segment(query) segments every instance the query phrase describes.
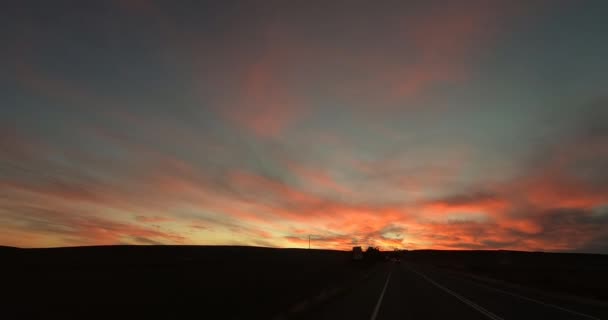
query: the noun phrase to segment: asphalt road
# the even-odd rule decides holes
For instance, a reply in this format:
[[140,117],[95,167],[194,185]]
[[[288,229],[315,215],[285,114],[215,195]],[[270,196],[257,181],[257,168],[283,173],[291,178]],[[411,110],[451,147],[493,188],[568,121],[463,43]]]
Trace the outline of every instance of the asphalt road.
[[399,264],[386,264],[373,276],[358,284],[351,290],[320,307],[308,316],[312,319],[387,320],[392,319],[491,319],[495,320],[508,319],[551,319],[555,320],[566,319],[608,319],[608,309],[606,305],[588,303],[562,297],[558,298],[541,294],[530,290],[480,282],[448,271],[404,263]]

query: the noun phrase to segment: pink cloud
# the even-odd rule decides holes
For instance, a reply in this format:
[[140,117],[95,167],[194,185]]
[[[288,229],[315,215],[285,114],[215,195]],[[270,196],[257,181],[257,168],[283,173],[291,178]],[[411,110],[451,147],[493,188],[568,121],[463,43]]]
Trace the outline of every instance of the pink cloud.
[[489,47],[493,35],[497,32],[498,18],[506,13],[498,6],[489,4],[485,2],[475,2],[475,6],[471,3],[446,4],[441,6],[434,6],[417,15],[404,17],[401,27],[403,31],[403,40],[413,53],[412,63],[405,63],[402,67],[395,69],[402,71],[390,80],[393,84],[393,92],[396,99],[410,97],[423,93],[437,84],[459,82],[466,80],[470,67],[469,57],[481,48]]
[[[13,215],[9,219],[16,226],[27,221],[29,228],[11,227],[11,234],[41,234],[5,242],[25,245],[107,244],[114,243],[190,243],[195,237],[205,237],[208,232],[222,231],[239,238],[242,244],[255,244],[253,239],[264,239],[265,243],[278,246],[300,246],[306,243],[308,234],[317,234],[316,247],[347,249],[355,244],[372,244],[384,247],[483,248],[538,249],[545,248],[560,250],[572,249],[590,242],[602,232],[589,211],[608,202],[605,190],[569,174],[570,166],[575,165],[582,159],[594,159],[605,154],[602,145],[587,146],[565,145],[549,153],[541,168],[533,168],[508,182],[476,186],[479,190],[471,189],[455,195],[410,201],[407,197],[395,202],[373,201],[374,197],[365,199],[334,196],[352,188],[332,178],[325,168],[276,158],[289,172],[304,182],[305,186],[240,168],[230,168],[215,177],[195,164],[109,134],[113,142],[145,156],[147,168],[133,175],[121,175],[120,185],[85,178],[76,170],[61,171],[63,175],[45,175],[49,180],[7,179],[0,182],[0,187],[9,197],[0,202],[0,209],[21,214]],[[431,165],[399,172],[399,158],[377,161],[352,161],[354,170],[378,178],[380,183],[407,190],[438,188],[449,183],[452,177],[457,177],[467,159],[466,152],[456,150],[448,153],[454,157],[447,167]],[[45,153],[53,150],[49,147],[32,147],[39,145],[16,133],[9,130],[0,142],[8,147],[3,159],[12,157],[25,166],[48,158]],[[167,230],[157,228],[150,224],[163,222],[185,225],[183,229]],[[105,212],[128,213],[129,223],[117,216],[99,218]],[[388,235],[392,225],[403,229],[396,235]],[[95,163],[95,159],[83,158],[83,164]],[[27,204],[38,204],[34,209],[22,207]],[[311,192],[310,186],[318,188],[323,192]],[[42,202],[46,211],[38,207]]]
[[254,63],[246,68],[243,73],[241,91],[238,93],[239,97],[235,105],[223,111],[228,118],[261,138],[276,137],[285,131],[284,130],[296,120],[302,110],[298,105],[298,101],[288,92],[284,82],[277,78],[276,67],[271,64],[269,57],[259,62]]
[[349,193],[349,189],[342,185],[341,185],[333,178],[330,175],[327,171],[319,168],[315,168],[311,166],[307,166],[294,162],[288,162],[286,165],[289,170],[302,182],[306,185],[319,190],[334,192],[345,195]]

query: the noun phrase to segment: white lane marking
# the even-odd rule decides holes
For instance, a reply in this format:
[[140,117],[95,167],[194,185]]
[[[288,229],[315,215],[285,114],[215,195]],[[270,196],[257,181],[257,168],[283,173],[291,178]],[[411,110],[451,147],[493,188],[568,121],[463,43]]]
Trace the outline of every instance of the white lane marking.
[[470,281],[472,283],[476,285],[512,296],[518,298],[526,300],[540,304],[544,306],[550,307],[566,312],[583,317],[595,320],[601,320],[593,316],[569,309],[552,304],[548,303],[542,301],[527,297],[514,293],[509,292],[501,289],[496,288],[476,282]]
[[451,295],[455,297],[462,302],[468,305],[489,318],[493,320],[504,320],[504,319],[494,314],[480,306],[468,299],[441,285],[433,280],[429,278],[425,275],[409,267],[408,269],[422,277],[429,282],[439,288],[443,290]]
[[388,285],[392,272],[389,272],[387,279],[385,283],[382,291],[380,295],[370,320],[375,320],[379,311],[382,301]]

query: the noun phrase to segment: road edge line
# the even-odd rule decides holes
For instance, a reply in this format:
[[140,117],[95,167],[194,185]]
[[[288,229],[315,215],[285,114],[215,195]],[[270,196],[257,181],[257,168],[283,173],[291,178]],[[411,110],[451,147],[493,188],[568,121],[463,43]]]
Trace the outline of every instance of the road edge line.
[[392,276],[392,272],[393,271],[389,272],[388,276],[382,291],[380,295],[378,300],[371,317],[370,320],[375,320],[378,314],[381,304],[387,288],[388,284],[390,280],[391,274]]
[[408,266],[407,268],[413,272],[420,276],[435,286],[440,289],[451,295],[472,308],[493,320],[505,320],[482,307],[478,305],[472,301],[443,286],[421,273]]
[[482,287],[509,295],[514,297],[532,302],[548,307],[555,308],[555,309],[569,313],[583,317],[595,320],[601,320],[595,316],[589,315],[584,313],[559,306],[551,303],[545,302],[532,298],[527,297],[516,293],[511,292],[498,288],[493,287],[488,285],[473,281],[470,282]]

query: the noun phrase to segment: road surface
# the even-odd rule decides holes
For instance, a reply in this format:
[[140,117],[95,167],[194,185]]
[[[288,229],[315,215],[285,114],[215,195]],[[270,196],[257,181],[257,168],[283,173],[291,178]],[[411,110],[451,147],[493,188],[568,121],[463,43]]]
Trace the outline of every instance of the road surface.
[[481,282],[443,270],[405,263],[397,264],[388,263],[371,277],[360,283],[344,294],[319,307],[306,317],[313,319],[385,320],[396,319],[469,319],[473,320],[534,319],[550,319],[554,320],[567,319],[581,320],[608,319],[608,306],[600,304],[591,304],[564,298],[548,297],[537,292]]

